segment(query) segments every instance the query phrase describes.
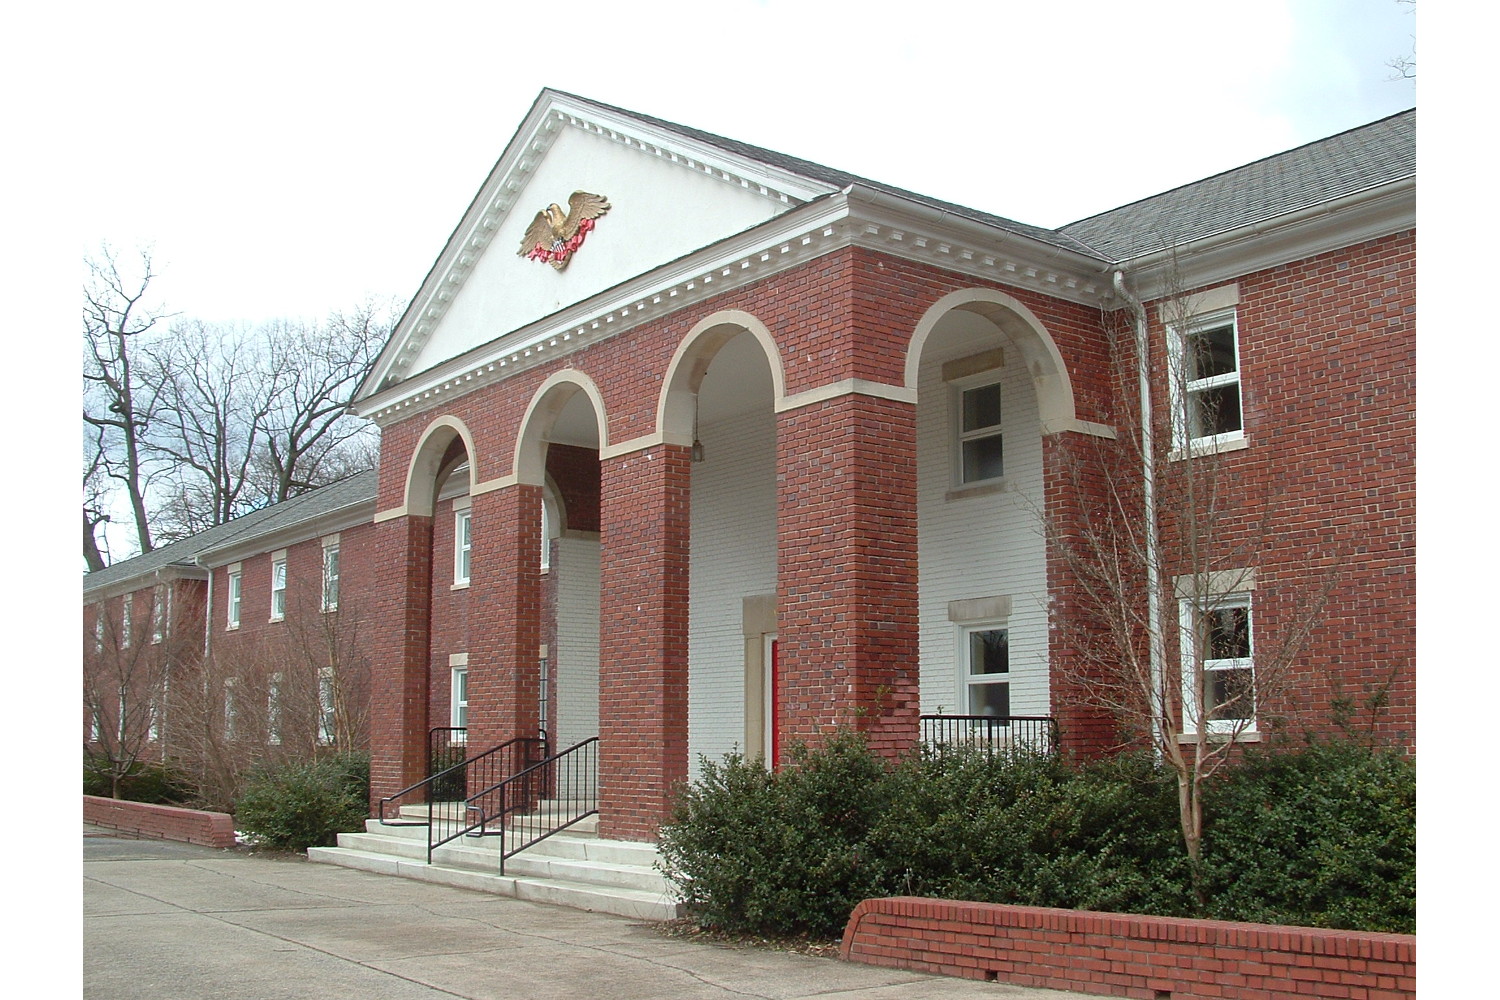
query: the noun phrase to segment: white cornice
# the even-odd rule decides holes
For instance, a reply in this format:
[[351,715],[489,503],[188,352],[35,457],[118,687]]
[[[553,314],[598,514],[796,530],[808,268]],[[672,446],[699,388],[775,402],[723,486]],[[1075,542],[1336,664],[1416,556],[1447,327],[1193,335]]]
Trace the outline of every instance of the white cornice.
[[167,563],[105,585],[90,588],[86,584],[83,590],[84,603],[94,603],[177,580],[207,580],[207,571],[196,565],[184,563]]
[[[895,195],[854,186],[832,196],[802,205],[751,229],[655,269],[356,401],[354,411],[382,426],[441,405],[451,399],[704,300],[798,266],[837,249],[853,246],[1093,307],[1114,306],[1107,277],[1114,267],[1095,258]],[[1136,281],[1136,294],[1148,301],[1165,293],[1170,277],[1177,287],[1200,287],[1414,226],[1414,178],[1199,240],[1191,245],[1121,265]]]
[[548,361],[703,300],[799,266],[817,257],[852,245],[1096,307],[1104,305],[1108,290],[1103,263],[976,221],[856,187],[791,210],[745,232],[663,266],[355,402],[355,412],[383,426],[522,370]]

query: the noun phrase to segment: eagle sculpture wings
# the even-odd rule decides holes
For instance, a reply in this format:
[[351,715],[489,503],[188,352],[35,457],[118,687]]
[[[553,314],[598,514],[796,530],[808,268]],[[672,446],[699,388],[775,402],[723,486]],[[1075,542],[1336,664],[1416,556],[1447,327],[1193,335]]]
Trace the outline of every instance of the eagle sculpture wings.
[[594,220],[608,212],[611,206],[604,196],[576,190],[569,198],[569,209],[566,216],[560,206],[554,203],[538,213],[523,237],[518,255],[547,262],[556,270],[562,271],[595,224]]

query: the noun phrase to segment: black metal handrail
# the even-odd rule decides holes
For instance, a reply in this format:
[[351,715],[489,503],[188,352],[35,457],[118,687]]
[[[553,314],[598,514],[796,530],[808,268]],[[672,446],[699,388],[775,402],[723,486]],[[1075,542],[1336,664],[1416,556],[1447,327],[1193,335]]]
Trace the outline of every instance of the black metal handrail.
[[920,715],[921,742],[929,748],[966,747],[992,752],[998,749],[1022,749],[1044,754],[1057,754],[1060,746],[1060,730],[1054,717],[1046,716],[934,715]]
[[507,858],[597,813],[598,737],[592,737],[532,765],[468,797],[464,805],[469,819],[462,827],[439,838],[429,833],[429,862],[434,849],[461,836],[502,836],[499,871],[503,874]]
[[[548,757],[548,740],[544,730],[537,737],[514,737],[501,744],[431,773],[425,778],[381,799],[377,816],[380,824],[390,826],[427,826],[431,829],[440,821],[461,821],[465,815],[464,804],[469,788],[487,787]],[[389,816],[389,807],[395,803],[399,812],[400,804],[426,803],[427,808],[426,820],[403,820]],[[437,801],[433,789],[444,789],[455,785],[460,795],[451,801]]]

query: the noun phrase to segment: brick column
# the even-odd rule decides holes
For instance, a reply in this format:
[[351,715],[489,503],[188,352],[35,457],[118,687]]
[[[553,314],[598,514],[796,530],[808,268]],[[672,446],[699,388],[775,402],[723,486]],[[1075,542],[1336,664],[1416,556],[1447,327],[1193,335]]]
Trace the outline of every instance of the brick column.
[[381,586],[370,588],[373,612],[366,626],[372,633],[370,645],[372,678],[370,708],[371,750],[371,800],[372,816],[380,799],[425,777],[426,755],[431,582],[431,517],[409,515],[374,524],[371,548],[373,577]]
[[535,736],[538,729],[540,615],[541,611],[540,534],[542,491],[540,486],[518,485],[472,497],[471,515],[471,589],[469,613],[469,750],[476,753],[517,736]]
[[915,406],[851,393],[780,414],[778,425],[778,582],[779,689],[782,748],[797,740],[813,743],[841,724],[866,732],[879,751],[895,755],[916,741],[919,700]]
[[687,650],[688,628],[690,452],[685,446],[659,446],[601,462],[601,512],[600,829],[603,836],[650,841],[669,812],[674,786],[687,778]]

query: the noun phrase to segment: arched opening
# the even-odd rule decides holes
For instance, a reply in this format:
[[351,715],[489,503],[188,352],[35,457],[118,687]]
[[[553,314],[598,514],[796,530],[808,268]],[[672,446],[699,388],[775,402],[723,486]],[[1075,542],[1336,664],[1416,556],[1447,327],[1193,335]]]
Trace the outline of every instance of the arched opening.
[[999,718],[1050,714],[1048,654],[1046,551],[1042,520],[1045,502],[1042,435],[1074,423],[1072,389],[1054,343],[1034,315],[1005,294],[977,288],[949,296],[930,309],[915,331],[907,366],[908,385],[917,389],[918,565],[921,676],[920,697],[922,713]]
[[671,366],[659,411],[664,440],[693,446],[690,505],[688,683],[688,753],[692,768],[701,757],[716,758],[737,749],[751,756],[769,756],[774,740],[771,728],[774,687],[770,649],[775,632],[776,556],[776,403],[783,395],[780,359],[769,331],[754,317],[741,313],[720,313],[699,324],[681,344]]
[[538,718],[558,750],[599,734],[600,702],[600,515],[601,483],[599,457],[605,422],[598,389],[582,374],[568,371],[552,378],[538,391],[524,420],[515,460],[517,483],[542,487],[536,511],[542,548],[537,554],[542,575],[542,603]]

